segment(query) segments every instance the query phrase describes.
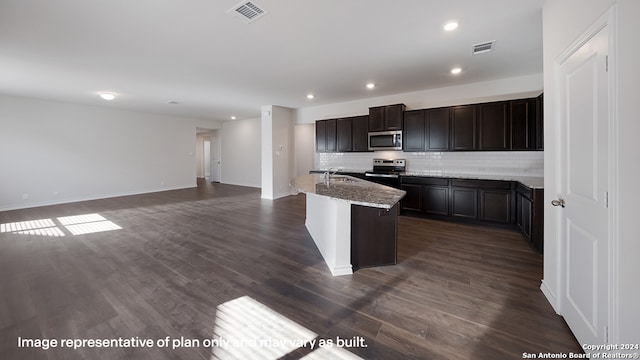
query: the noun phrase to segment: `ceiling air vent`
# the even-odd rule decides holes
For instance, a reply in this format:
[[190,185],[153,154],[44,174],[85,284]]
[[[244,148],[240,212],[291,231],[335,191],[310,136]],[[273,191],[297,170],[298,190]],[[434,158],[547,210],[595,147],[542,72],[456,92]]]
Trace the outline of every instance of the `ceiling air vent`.
[[262,8],[254,2],[250,1],[243,1],[230,9],[226,12],[235,16],[245,23],[249,23],[254,21],[267,14],[268,12]]
[[481,43],[473,45],[472,53],[475,55],[492,51],[495,43],[495,41],[488,41],[490,42]]

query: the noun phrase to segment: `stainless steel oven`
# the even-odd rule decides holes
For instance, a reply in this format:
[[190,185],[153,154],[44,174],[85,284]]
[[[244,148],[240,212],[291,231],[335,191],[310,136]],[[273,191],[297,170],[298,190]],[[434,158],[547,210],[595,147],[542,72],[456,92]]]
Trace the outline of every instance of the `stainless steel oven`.
[[404,173],[406,166],[406,159],[373,159],[373,170],[365,172],[366,179],[373,182],[400,189],[400,174]]
[[400,130],[395,131],[368,132],[368,149],[373,151],[378,150],[402,150],[402,133],[403,132]]

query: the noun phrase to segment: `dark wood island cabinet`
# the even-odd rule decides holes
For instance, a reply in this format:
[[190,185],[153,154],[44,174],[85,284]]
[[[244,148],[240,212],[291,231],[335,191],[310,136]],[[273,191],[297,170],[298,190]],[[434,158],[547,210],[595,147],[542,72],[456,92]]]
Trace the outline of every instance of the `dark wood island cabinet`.
[[377,266],[392,265],[397,264],[397,223],[399,206],[397,204],[390,209],[385,209],[356,205],[351,205],[351,261],[354,271],[360,268]]

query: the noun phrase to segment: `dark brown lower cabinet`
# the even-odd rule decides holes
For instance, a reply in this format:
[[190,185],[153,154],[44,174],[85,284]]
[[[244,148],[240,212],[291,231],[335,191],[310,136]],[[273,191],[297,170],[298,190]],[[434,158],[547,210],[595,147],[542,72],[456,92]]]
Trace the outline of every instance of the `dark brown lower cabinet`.
[[479,219],[483,221],[488,221],[505,224],[512,224],[512,204],[513,192],[510,190],[494,190],[480,189],[480,206]]
[[406,176],[402,178],[401,189],[407,192],[406,196],[401,200],[401,212],[407,211],[422,212],[427,214],[449,216],[449,180],[446,178],[437,178],[413,176]]
[[407,193],[401,201],[401,206],[402,210],[422,211],[422,185],[416,184],[402,184],[401,189]]
[[433,185],[423,185],[423,197],[424,199],[422,207],[422,211],[427,214],[447,216],[449,213],[449,189],[447,186]]
[[500,226],[517,227],[536,250],[542,251],[543,243],[543,189],[531,189],[518,182],[510,181],[426,177],[414,176],[402,176],[401,181],[401,188],[408,192],[401,202],[401,213],[413,214],[432,215],[439,218],[488,224]]
[[516,188],[516,192],[515,210],[516,208],[515,221],[516,225],[520,230],[523,236],[530,244],[533,248],[540,252],[543,252],[543,244],[544,190],[528,188],[519,183]]
[[478,190],[474,188],[462,187],[451,187],[451,216],[464,218],[477,219],[478,215],[478,205],[477,198]]
[[397,263],[397,222],[399,207],[398,203],[390,209],[375,208],[371,207],[356,205],[351,205],[351,263],[354,271],[359,268],[387,265],[392,265]]

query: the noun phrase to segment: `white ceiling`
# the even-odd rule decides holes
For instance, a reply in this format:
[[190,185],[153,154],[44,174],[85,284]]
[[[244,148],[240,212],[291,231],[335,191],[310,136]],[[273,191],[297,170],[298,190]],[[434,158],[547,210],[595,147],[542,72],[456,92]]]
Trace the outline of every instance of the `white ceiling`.
[[[358,0],[254,0],[269,14],[247,25],[226,12],[240,0],[54,0],[0,0],[0,93],[226,121],[233,115],[242,118],[259,117],[261,105],[275,105],[296,108],[537,73],[542,73],[542,0],[406,0],[384,1]],[[472,44],[496,40],[495,51],[480,55],[471,55]],[[107,103],[96,95],[100,90],[118,93],[117,99]],[[442,26],[449,19],[459,20],[459,29],[446,33]],[[463,73],[454,77],[449,72],[454,65],[462,67]],[[364,87],[369,80],[378,84],[373,91]],[[305,98],[310,91],[317,96],[312,101]]]

